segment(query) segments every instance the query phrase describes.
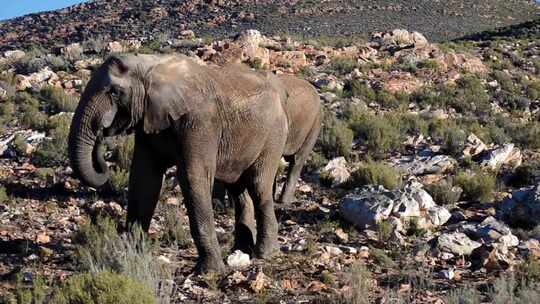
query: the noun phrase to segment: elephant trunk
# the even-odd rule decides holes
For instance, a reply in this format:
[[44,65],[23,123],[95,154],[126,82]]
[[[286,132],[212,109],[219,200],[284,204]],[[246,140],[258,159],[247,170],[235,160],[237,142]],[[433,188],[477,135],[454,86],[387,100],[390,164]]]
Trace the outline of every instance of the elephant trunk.
[[97,188],[106,183],[109,178],[108,168],[104,159],[104,146],[101,142],[101,137],[102,129],[100,121],[107,110],[103,108],[106,103],[104,95],[88,99],[83,97],[79,104],[72,121],[68,142],[68,152],[70,163],[75,175],[83,181],[86,185]]

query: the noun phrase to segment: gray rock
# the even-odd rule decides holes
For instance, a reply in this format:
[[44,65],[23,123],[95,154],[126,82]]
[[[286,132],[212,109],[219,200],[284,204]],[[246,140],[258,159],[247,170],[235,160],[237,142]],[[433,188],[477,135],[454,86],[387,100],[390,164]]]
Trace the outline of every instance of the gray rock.
[[468,225],[464,226],[465,232],[473,237],[473,238],[482,240],[483,243],[490,245],[495,243],[507,247],[516,247],[519,243],[519,239],[514,235],[512,233],[511,229],[507,225],[491,216],[482,221],[479,225]]
[[415,175],[434,174],[438,174],[446,172],[454,168],[457,163],[457,161],[451,157],[446,155],[436,155],[434,156],[420,156],[413,159],[405,157],[398,160],[396,165],[406,171],[410,174]]
[[540,184],[533,187],[521,189],[514,191],[511,196],[501,203],[499,209],[500,215],[509,222],[521,225],[530,226],[532,227],[540,224]]
[[502,165],[511,164],[514,166],[519,166],[522,161],[522,156],[520,150],[513,145],[515,144],[506,144],[500,147],[487,151],[480,161],[481,165],[492,169],[496,169],[502,166]]
[[437,242],[437,247],[441,252],[445,252],[450,253],[457,255],[470,255],[473,250],[481,246],[481,243],[471,240],[466,234],[459,232],[453,232],[440,235]]
[[[359,189],[354,193],[347,196],[341,201],[340,208],[340,212],[345,219],[360,228],[366,228],[379,222],[390,218],[391,216],[397,218],[404,225],[408,223],[411,218],[419,219],[418,223],[424,223],[424,227],[444,225],[451,216],[449,212],[446,208],[436,205],[431,196],[423,189],[421,184],[413,182],[401,190],[390,191],[381,186],[365,186]],[[401,225],[394,225],[397,229]]]

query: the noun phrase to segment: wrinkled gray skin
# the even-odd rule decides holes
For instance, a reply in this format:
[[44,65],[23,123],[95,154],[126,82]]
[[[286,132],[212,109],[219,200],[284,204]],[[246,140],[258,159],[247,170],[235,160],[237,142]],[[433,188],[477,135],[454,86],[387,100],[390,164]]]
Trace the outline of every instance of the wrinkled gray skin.
[[257,234],[255,255],[262,258],[270,256],[276,249],[278,227],[273,206],[272,186],[282,153],[285,148],[288,130],[287,116],[283,108],[285,96],[278,83],[261,74],[246,69],[203,67],[185,56],[119,55],[110,58],[96,71],[84,91],[72,122],[69,139],[69,158],[75,174],[88,186],[99,187],[105,183],[109,176],[101,147],[102,138],[127,132],[135,131],[135,145],[129,180],[127,224],[139,223],[147,232],[161,190],[163,175],[168,167],[177,166],[178,178],[185,200],[192,235],[199,253],[196,272],[223,271],[224,267],[216,235],[211,200],[212,187],[215,179],[226,184],[233,200],[246,191],[253,200]]
[[[280,75],[273,81],[280,81],[280,86],[286,90],[287,98],[284,107],[287,114],[289,131],[283,156],[288,163],[287,177],[281,194],[278,201],[284,203],[289,203],[293,201],[297,182],[304,164],[312,150],[315,144],[321,128],[321,106],[320,99],[314,87],[308,82],[293,76]],[[256,236],[254,209],[249,193],[242,193],[240,196],[232,196],[231,200],[236,209],[235,216],[236,223],[235,232],[235,248],[240,249],[244,252],[253,254]],[[214,189],[214,199],[224,202],[226,185],[217,182]],[[229,192],[235,190],[230,188]],[[239,197],[237,201],[234,197]]]

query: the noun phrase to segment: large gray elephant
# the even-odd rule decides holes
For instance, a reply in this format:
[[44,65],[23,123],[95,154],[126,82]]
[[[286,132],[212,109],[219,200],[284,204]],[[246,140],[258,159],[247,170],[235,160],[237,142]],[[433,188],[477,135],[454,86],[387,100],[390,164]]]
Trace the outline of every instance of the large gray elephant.
[[187,57],[179,55],[117,55],[107,59],[91,78],[82,96],[74,116],[69,135],[69,158],[74,172],[87,185],[98,187],[105,183],[109,176],[101,147],[102,138],[135,131],[135,147],[130,173],[127,224],[139,223],[144,230],[148,230],[160,193],[163,176],[167,168],[177,165],[178,178],[185,200],[192,235],[199,254],[199,260],[195,270],[199,272],[222,271],[224,267],[216,235],[211,200],[212,185],[215,179],[226,184],[233,199],[247,191],[254,202],[257,231],[255,254],[263,259],[275,251],[278,228],[273,205],[273,183],[280,159],[286,146],[288,127],[287,115],[283,107],[286,98],[285,89],[270,76],[244,69],[211,67],[200,65]]
[[[278,201],[286,204],[293,201],[297,182],[304,164],[312,150],[315,144],[321,128],[321,106],[320,99],[315,89],[309,82],[290,75],[279,75],[276,80],[280,82],[279,87],[286,89],[287,99],[284,107],[288,118],[288,132],[286,145],[283,154],[284,158],[289,164],[287,170],[287,177]],[[256,236],[255,219],[253,204],[247,192],[234,196],[231,200],[235,207],[235,247],[247,253],[252,253]],[[223,202],[225,197],[225,189],[230,188],[216,181],[214,198]]]

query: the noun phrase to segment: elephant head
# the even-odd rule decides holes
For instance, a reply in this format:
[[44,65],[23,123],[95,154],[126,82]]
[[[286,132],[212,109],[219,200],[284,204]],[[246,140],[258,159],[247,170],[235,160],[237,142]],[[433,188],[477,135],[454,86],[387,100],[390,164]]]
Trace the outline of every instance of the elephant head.
[[146,133],[155,133],[168,127],[171,119],[178,119],[185,110],[181,103],[180,88],[173,85],[174,79],[163,74],[155,75],[154,70],[168,60],[164,56],[144,55],[115,55],[107,59],[93,74],[82,95],[71,124],[68,145],[68,153],[71,166],[78,177],[86,184],[93,187],[99,187],[106,183],[109,177],[108,170],[103,154],[102,141],[104,137],[117,135],[134,129],[141,123]]

